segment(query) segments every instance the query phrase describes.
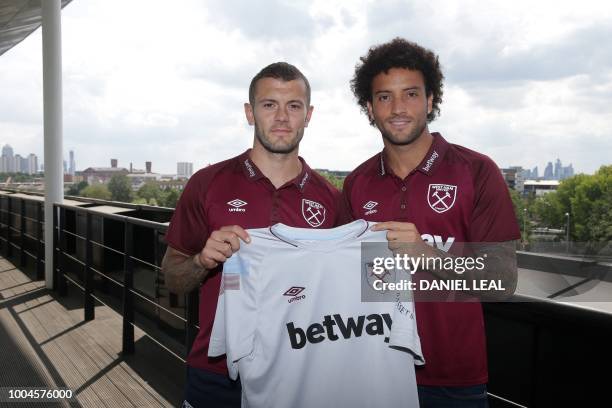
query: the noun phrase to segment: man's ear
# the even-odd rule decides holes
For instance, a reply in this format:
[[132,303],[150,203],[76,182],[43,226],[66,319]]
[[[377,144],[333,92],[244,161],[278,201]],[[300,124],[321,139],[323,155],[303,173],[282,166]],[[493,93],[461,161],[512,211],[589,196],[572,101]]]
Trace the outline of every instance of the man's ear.
[[311,105],[308,109],[305,120],[305,126],[303,127],[308,127],[308,125],[310,121],[312,115],[313,109],[314,111],[314,106]]
[[368,117],[370,120],[370,121],[374,121],[373,109],[372,104],[370,101],[367,101],[367,105]]
[[253,126],[255,123],[253,108],[250,103],[244,103],[244,107],[245,113],[246,118],[249,125]]

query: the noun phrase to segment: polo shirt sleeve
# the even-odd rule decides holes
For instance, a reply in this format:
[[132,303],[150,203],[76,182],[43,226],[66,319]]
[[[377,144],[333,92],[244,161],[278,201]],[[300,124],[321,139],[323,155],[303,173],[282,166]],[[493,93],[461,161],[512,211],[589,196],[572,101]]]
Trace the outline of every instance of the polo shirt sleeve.
[[482,243],[493,242],[501,242],[520,239],[520,231],[508,188],[497,165],[487,156],[482,161],[478,161],[473,168],[474,190],[474,207],[469,228],[469,241]]
[[338,215],[337,219],[336,226],[344,225],[355,220],[355,218],[353,215],[352,210],[350,193],[352,188],[352,179],[349,175],[344,181],[341,195],[339,199],[338,210]]
[[166,234],[166,241],[169,246],[187,255],[192,255],[198,253],[203,248],[210,233],[208,224],[206,220],[205,207],[205,192],[207,188],[206,181],[201,179],[201,174],[197,173],[191,177],[181,195]]

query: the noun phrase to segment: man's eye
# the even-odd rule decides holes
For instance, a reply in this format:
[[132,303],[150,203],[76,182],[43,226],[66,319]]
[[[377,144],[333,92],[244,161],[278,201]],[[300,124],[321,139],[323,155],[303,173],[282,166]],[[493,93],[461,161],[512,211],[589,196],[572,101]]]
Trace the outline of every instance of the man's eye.
[[293,104],[289,105],[289,107],[290,109],[295,111],[300,109],[301,107],[301,105],[297,104]]
[[416,97],[418,96],[418,92],[414,91],[409,91],[411,92],[408,92],[409,97]]
[[264,103],[263,106],[264,108],[269,109],[274,108],[275,105],[272,103]]
[[388,101],[390,100],[390,96],[388,95],[379,95],[378,98],[379,101],[384,102]]

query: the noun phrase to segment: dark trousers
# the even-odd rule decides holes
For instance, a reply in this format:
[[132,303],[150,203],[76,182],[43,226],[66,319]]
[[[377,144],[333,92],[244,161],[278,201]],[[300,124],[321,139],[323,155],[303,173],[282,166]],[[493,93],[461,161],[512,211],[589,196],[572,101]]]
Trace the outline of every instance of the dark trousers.
[[233,381],[228,376],[188,366],[187,367],[187,378],[184,399],[182,407],[185,408],[240,408],[241,404],[241,385],[239,380]]
[[418,386],[420,408],[489,408],[488,404],[486,384],[481,385],[461,387]]

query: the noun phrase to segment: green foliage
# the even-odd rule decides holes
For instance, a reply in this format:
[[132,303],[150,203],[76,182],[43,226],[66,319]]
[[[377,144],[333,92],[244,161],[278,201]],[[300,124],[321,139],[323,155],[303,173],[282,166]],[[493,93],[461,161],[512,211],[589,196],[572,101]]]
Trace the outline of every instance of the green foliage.
[[162,197],[162,191],[156,182],[147,182],[139,189],[137,193],[138,197],[145,200],[146,204],[153,205],[158,205],[158,203]]
[[110,180],[108,184],[108,190],[111,192],[112,200],[116,201],[127,202],[131,202],[133,197],[131,186],[131,182],[126,175],[114,175]]
[[81,196],[86,197],[99,199],[110,200],[111,198],[111,194],[107,187],[102,184],[95,184],[89,186],[85,188],[81,191]]
[[325,178],[335,187],[339,190],[342,190],[343,184],[345,177],[342,177],[334,175],[325,171],[319,171],[318,173]]
[[87,187],[89,186],[88,182],[86,181],[81,181],[80,183],[74,184],[68,189],[66,193],[67,195],[76,196],[80,196],[82,191]]
[[606,242],[612,240],[612,166],[603,166],[593,175],[578,175],[561,181],[558,190],[536,199],[533,208],[535,214],[542,225],[557,228],[565,228],[568,212],[570,221],[570,239],[585,242]]
[[529,235],[531,230],[531,226],[529,220],[529,211],[530,201],[528,198],[524,198],[515,190],[509,189],[510,196],[512,201],[516,218],[521,232],[522,240],[526,241]]
[[163,206],[171,208],[176,208],[177,203],[180,196],[180,194],[177,190],[171,189],[165,194],[165,196],[163,200]]
[[11,177],[11,182],[18,183],[29,182],[34,181],[36,177],[40,177],[40,175],[32,175],[21,173],[0,173],[0,182],[6,182],[9,177]]

